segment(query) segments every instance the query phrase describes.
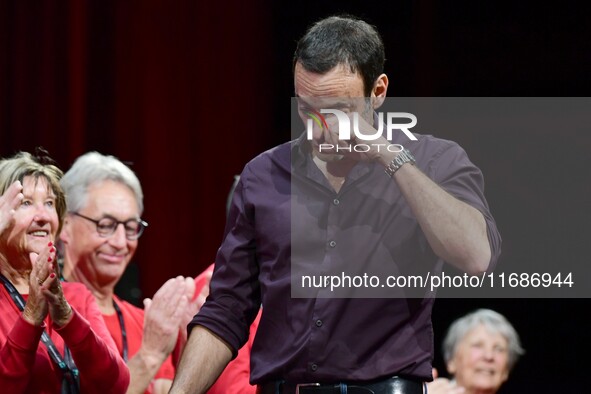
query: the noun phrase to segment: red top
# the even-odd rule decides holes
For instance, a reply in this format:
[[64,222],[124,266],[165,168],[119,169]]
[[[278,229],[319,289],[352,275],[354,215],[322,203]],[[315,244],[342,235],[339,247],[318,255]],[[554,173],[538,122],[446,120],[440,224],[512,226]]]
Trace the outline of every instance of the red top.
[[[115,300],[121,311],[123,316],[127,336],[128,350],[128,359],[131,359],[138,351],[141,345],[143,334],[144,310],[133,305],[115,296]],[[120,356],[123,352],[122,339],[122,332],[118,316],[116,313],[111,315],[103,315],[107,327],[119,351]],[[170,355],[164,362],[153,379],[168,379],[173,380],[175,371],[172,362]],[[151,394],[151,388],[149,387],[145,394]]]
[[25,321],[4,286],[0,285],[0,383],[3,392],[12,393],[60,394],[61,388],[62,373],[55,365],[48,354],[46,346],[39,341],[44,328],[63,357],[64,342],[68,345],[80,374],[81,393],[125,393],[130,381],[129,370],[117,352],[116,347],[105,325],[93,295],[81,283],[62,283],[63,292],[74,312],[71,321],[66,325],[58,329],[53,326],[48,317],[42,327],[36,327]]
[[[249,338],[246,344],[240,349],[236,358],[230,362],[218,379],[208,392],[208,394],[226,394],[230,393],[251,394],[256,393],[256,387],[249,384],[250,372],[250,355],[252,346],[261,315],[260,310],[257,316],[251,326]],[[207,282],[205,276],[207,272],[213,271],[214,266],[212,263],[205,271],[195,278],[196,290],[195,294],[199,294],[202,288]]]

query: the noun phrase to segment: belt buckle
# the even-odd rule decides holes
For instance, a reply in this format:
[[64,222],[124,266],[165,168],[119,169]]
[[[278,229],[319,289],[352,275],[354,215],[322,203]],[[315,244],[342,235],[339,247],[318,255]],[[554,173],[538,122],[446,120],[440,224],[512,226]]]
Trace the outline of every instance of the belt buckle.
[[295,394],[300,394],[300,388],[303,387],[316,387],[320,386],[320,383],[304,383],[300,384],[296,384],[296,387]]

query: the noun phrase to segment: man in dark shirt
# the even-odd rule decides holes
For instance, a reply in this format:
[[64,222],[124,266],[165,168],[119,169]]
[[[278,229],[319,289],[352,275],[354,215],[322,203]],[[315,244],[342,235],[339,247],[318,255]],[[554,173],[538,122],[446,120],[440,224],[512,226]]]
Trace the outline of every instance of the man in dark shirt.
[[[375,29],[363,21],[348,17],[331,17],[315,23],[299,42],[294,59],[294,79],[299,113],[305,124],[309,118],[318,120],[312,131],[262,154],[246,165],[235,191],[223,243],[218,252],[209,299],[189,326],[190,336],[171,393],[204,393],[248,338],[248,328],[262,303],[263,313],[251,353],[251,382],[258,384],[261,393],[423,393],[423,382],[431,380],[432,332],[430,319],[433,297],[406,298],[379,293],[379,297],[348,293],[331,295],[328,286],[305,289],[298,295],[295,288],[307,271],[316,274],[343,271],[343,275],[361,275],[366,269],[394,275],[425,269],[437,275],[445,261],[469,273],[482,273],[494,265],[500,252],[500,238],[483,194],[483,176],[457,144],[427,135],[410,141],[403,133],[394,134],[389,142],[383,135],[373,141],[372,149],[335,151],[337,145],[344,148],[359,141],[356,135],[348,141],[338,140],[335,117],[323,118],[319,108],[339,108],[344,113],[359,112],[358,127],[367,135],[376,133],[375,111],[386,97],[389,78],[383,73],[384,53],[382,41]],[[405,149],[378,149],[397,144]],[[361,96],[365,104],[355,104]]]

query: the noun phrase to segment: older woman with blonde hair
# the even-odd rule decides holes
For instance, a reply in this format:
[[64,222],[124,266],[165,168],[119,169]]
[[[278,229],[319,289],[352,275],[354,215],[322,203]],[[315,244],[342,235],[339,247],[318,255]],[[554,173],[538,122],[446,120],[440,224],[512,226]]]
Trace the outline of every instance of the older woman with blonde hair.
[[3,392],[18,393],[124,393],[129,383],[129,372],[106,328],[93,296],[81,283],[60,283],[57,271],[55,241],[62,227],[66,211],[65,196],[59,182],[63,172],[45,158],[39,158],[26,153],[20,153],[12,158],[0,160],[0,315],[0,386]]

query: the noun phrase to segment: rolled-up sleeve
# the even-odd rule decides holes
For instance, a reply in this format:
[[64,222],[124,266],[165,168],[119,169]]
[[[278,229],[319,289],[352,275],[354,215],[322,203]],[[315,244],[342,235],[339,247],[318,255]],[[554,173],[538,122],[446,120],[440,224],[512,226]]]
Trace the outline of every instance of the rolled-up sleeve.
[[466,152],[457,144],[450,141],[446,141],[439,151],[433,156],[427,171],[432,179],[451,195],[475,208],[483,214],[486,224],[488,240],[491,250],[491,258],[487,271],[492,271],[495,267],[501,252],[501,246],[502,240],[495,221],[491,213],[484,194],[484,178],[481,170],[470,161]]
[[249,202],[249,183],[253,176],[251,169],[247,164],[242,174],[234,192],[222,244],[217,253],[215,267],[210,286],[210,293],[204,305],[188,326],[189,331],[196,325],[200,325],[208,329],[227,343],[233,350],[234,357],[248,339],[250,326],[256,316],[260,306],[260,286],[258,280],[259,267],[257,261],[256,238],[254,220],[255,215],[254,205]]

